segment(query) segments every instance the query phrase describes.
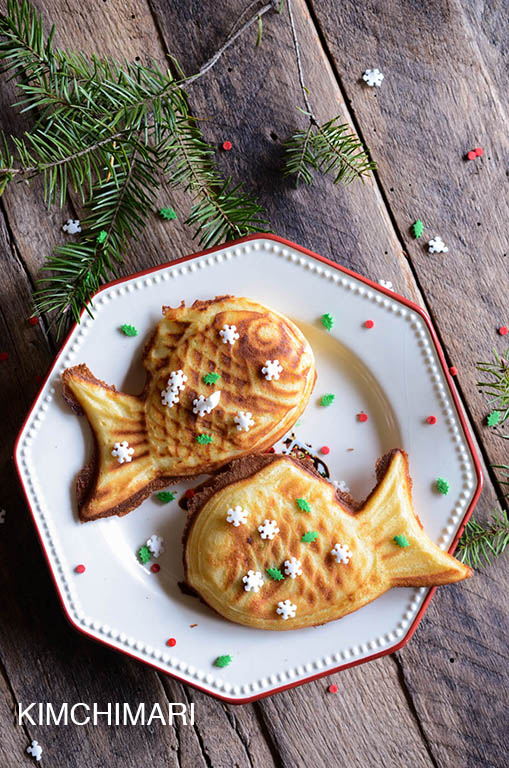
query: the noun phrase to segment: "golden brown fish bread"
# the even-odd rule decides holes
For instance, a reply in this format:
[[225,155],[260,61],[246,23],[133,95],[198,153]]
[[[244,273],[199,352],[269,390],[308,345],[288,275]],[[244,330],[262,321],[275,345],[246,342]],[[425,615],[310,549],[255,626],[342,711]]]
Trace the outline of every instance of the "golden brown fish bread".
[[377,462],[377,484],[364,503],[355,505],[307,465],[287,456],[277,455],[251,456],[234,461],[198,492],[190,502],[188,522],[184,534],[184,563],[187,585],[220,615],[234,622],[259,629],[288,630],[324,624],[357,610],[393,587],[422,587],[452,583],[470,577],[470,569],[434,544],[424,531],[413,509],[407,455],[397,448]]
[[123,515],[135,508],[154,490],[165,487],[179,479],[215,470],[236,457],[267,450],[291,428],[306,406],[316,379],[314,359],[310,345],[296,325],[280,314],[249,299],[225,296],[207,301],[195,301],[193,306],[163,307],[163,316],[145,349],[143,362],[147,375],[145,388],[139,397],[123,393],[93,376],[85,364],[66,369],[63,374],[63,394],[74,410],[85,413],[96,439],[93,460],[80,473],[77,483],[79,518],[86,521],[111,515]]

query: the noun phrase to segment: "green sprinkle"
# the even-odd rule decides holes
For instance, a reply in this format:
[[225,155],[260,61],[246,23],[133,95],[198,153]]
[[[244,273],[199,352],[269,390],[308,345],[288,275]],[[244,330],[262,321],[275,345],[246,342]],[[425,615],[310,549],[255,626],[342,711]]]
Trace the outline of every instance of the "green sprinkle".
[[307,513],[311,512],[311,507],[307,500],[303,498],[297,498],[296,501],[297,505],[301,511],[303,511]]
[[313,531],[309,531],[305,533],[304,534],[301,539],[302,542],[315,542],[318,536],[318,532]]
[[335,399],[335,395],[331,393],[330,393],[323,395],[320,400],[320,405],[324,407],[330,406],[334,401]]
[[105,230],[101,230],[97,236],[97,241],[99,244],[103,244],[107,238],[108,234]]
[[217,381],[221,376],[221,375],[215,372],[209,372],[203,376],[203,382],[208,385],[212,385],[216,383]]
[[449,482],[444,479],[439,477],[436,482],[436,487],[439,492],[444,495],[447,495],[450,489],[450,485]]
[[156,494],[158,499],[162,502],[164,503],[168,503],[174,500],[175,498],[175,494],[169,491],[161,491]]
[[195,439],[200,445],[204,445],[209,444],[213,442],[213,438],[211,435],[205,434],[198,434]]
[[163,219],[168,220],[172,220],[177,218],[177,215],[174,209],[170,207],[164,207],[160,209],[159,210],[159,214]]
[[222,655],[217,657],[215,661],[213,662],[214,666],[218,667],[223,668],[229,665],[232,661],[232,656],[229,654],[225,654],[227,655]]
[[142,564],[146,564],[152,557],[152,553],[146,545],[143,545],[138,551],[138,557]]
[[331,313],[326,313],[321,316],[321,321],[326,330],[331,331],[333,327],[335,322],[334,318]]
[[284,579],[284,577],[280,569],[276,568],[267,568],[266,571],[271,578],[276,581],[280,581]]
[[408,541],[406,537],[403,535],[396,535],[393,540],[400,547],[404,548],[410,546]]
[[499,424],[501,420],[502,416],[502,414],[497,410],[493,410],[487,417],[487,424],[489,427],[493,427]]
[[120,328],[120,329],[126,336],[133,337],[138,335],[138,331],[137,330],[133,325],[127,324],[123,324]]
[[424,229],[424,225],[420,219],[417,219],[413,225],[412,228],[413,234],[416,239],[420,237],[423,233]]

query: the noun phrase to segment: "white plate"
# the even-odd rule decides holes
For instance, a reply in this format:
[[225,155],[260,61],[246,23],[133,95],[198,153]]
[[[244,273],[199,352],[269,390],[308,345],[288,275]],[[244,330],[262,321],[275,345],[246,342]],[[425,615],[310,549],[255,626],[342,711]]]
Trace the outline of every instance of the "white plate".
[[[73,480],[91,452],[91,436],[86,421],[73,415],[61,397],[60,375],[67,366],[85,361],[97,377],[133,394],[141,391],[143,380],[140,358],[145,341],[161,315],[161,307],[228,294],[248,296],[290,317],[301,327],[314,349],[318,375],[316,387],[296,433],[301,441],[331,448],[325,459],[333,479],[345,481],[355,498],[363,498],[373,485],[375,460],[390,448],[401,447],[409,453],[415,506],[427,533],[443,549],[451,549],[477,499],[482,483],[479,465],[429,319],[417,306],[292,244],[272,236],[256,236],[103,287],[95,299],[95,320],[86,317],[72,330],[21,431],[16,448],[17,468],[66,614],[76,629],[226,700],[244,702],[399,648],[410,637],[431,594],[425,589],[394,589],[354,614],[321,627],[280,633],[255,630],[229,623],[178,588],[182,576],[181,536],[185,515],[176,502],[162,504],[153,496],[125,518],[111,518],[83,525],[78,523]],[[158,575],[137,561],[136,551],[154,532],[164,537],[165,547]],[[433,485],[439,475],[449,481],[451,489],[447,496],[438,494]],[[132,323],[139,331],[138,338],[128,338],[117,330],[122,323]],[[215,657],[231,653],[234,662],[222,670],[212,665]],[[325,311],[334,314],[336,324],[329,334],[319,320]],[[321,394],[335,393],[335,403],[326,409],[317,405]],[[87,566],[84,575],[74,572],[78,562]],[[362,410],[370,416],[364,424],[356,418]],[[438,417],[435,426],[425,423],[429,414]],[[179,495],[196,482],[176,486]],[[363,325],[367,319],[375,321],[372,330]],[[169,638],[177,639],[174,648],[165,644]]]

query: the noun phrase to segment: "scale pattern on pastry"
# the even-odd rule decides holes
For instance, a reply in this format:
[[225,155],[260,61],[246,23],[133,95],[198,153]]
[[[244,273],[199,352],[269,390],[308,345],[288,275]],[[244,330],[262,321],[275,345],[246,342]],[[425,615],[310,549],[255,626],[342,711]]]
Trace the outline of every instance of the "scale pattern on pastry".
[[[447,584],[467,578],[472,574],[468,567],[440,549],[425,533],[413,509],[407,455],[397,448],[378,461],[376,469],[377,484],[363,504],[356,504],[349,496],[338,491],[309,466],[289,456],[279,455],[250,456],[234,461],[194,495],[189,506],[189,516],[184,536],[184,566],[188,586],[218,613],[229,620],[259,629],[284,630],[314,626],[338,619],[362,607],[393,587],[415,587]],[[245,573],[273,573],[284,568],[286,578],[259,580],[256,594],[245,591]],[[249,520],[239,530],[226,522],[224,512],[238,504],[249,508]],[[262,539],[255,531],[263,524],[268,510],[276,518],[280,533],[272,539]],[[295,503],[296,498],[308,500],[310,511],[303,515]],[[400,547],[394,537],[405,535],[409,546]]]
[[[85,521],[116,514],[123,515],[137,507],[152,491],[165,488],[177,479],[214,471],[236,457],[267,450],[293,426],[308,402],[316,377],[313,354],[310,345],[296,325],[282,315],[249,299],[224,296],[208,301],[197,301],[189,307],[163,308],[163,315],[144,351],[143,363],[147,374],[144,390],[140,396],[123,393],[95,377],[84,363],[67,369],[63,373],[63,396],[76,411],[85,413],[95,437],[95,451],[91,462],[80,473],[77,483],[79,518]],[[261,371],[267,359],[278,359],[285,369],[278,380],[267,381]],[[130,460],[120,464],[112,454],[115,444],[125,442],[133,449]],[[220,375],[221,390],[211,394],[203,380],[212,370]],[[198,437],[210,434],[210,441]],[[221,333],[226,327],[226,342]]]

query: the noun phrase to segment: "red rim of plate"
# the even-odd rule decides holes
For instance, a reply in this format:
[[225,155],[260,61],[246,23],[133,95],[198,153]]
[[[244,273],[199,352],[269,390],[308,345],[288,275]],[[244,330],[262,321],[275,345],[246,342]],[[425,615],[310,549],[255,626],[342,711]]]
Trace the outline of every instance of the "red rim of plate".
[[[66,618],[74,629],[99,643],[107,646],[201,691],[229,704],[246,704],[335,673],[397,651],[407,644],[415,632],[437,588],[432,587],[403,638],[399,643],[391,647],[364,657],[283,685],[273,689],[243,698],[234,698],[222,695],[189,681],[175,672],[163,669],[159,665],[138,657],[128,651],[90,633],[75,621],[69,613],[60,589],[24,484],[18,460],[18,447],[26,425],[38,401],[41,392],[63,353],[68,341],[78,324],[74,323],[44,380],[24,421],[17,438],[14,449],[14,460],[24,495],[34,523],[44,555]],[[477,479],[477,485],[474,495],[448,551],[452,554],[473,511],[481,493],[484,481],[481,467],[446,360],[435,330],[427,313],[415,303],[354,272],[312,251],[276,235],[260,233],[252,235],[186,256],[118,279],[104,285],[93,295],[92,300],[98,295],[112,286],[120,284],[134,278],[138,278],[193,259],[253,240],[270,240],[294,249],[339,271],[354,278],[401,303],[419,314],[424,321],[429,331],[439,359],[474,463]],[[83,309],[80,315],[80,321],[87,310]]]

